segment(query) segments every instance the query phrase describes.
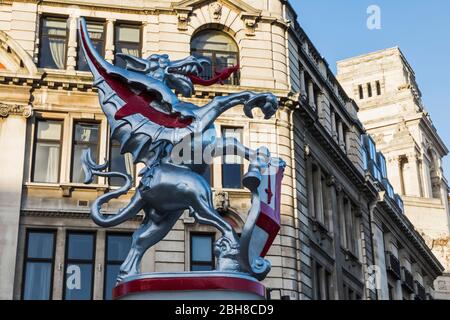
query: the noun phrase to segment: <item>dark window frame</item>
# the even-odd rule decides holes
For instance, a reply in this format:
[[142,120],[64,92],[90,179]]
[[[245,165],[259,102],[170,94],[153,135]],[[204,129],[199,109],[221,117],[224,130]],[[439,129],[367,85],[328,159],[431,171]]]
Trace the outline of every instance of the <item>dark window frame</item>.
[[[192,271],[192,267],[193,265],[204,266],[211,266],[213,271],[215,269],[215,265],[214,244],[216,235],[215,233],[201,232],[190,232],[189,235],[189,243],[190,249],[189,256],[189,260],[190,266],[189,264],[190,271]],[[193,258],[193,247],[192,242],[193,244],[192,238],[195,236],[206,237],[210,237],[211,239],[211,261],[194,261]]]
[[[116,60],[117,48],[117,44],[120,43],[135,45],[138,44],[139,52],[138,58],[141,58],[143,53],[143,24],[139,22],[136,22],[124,20],[117,20],[114,24],[113,36],[114,54],[113,53],[114,59],[114,64],[118,63],[117,62]],[[136,27],[134,28],[139,29],[139,41],[138,43],[130,41],[119,41],[118,38],[118,30],[121,26]]]
[[[238,188],[234,188],[224,187],[223,179],[224,175],[224,169],[225,159],[226,155],[223,155],[221,159],[222,159],[221,168],[221,173],[222,179],[221,184],[223,189],[226,189],[239,190],[244,188],[242,181],[242,179],[244,175],[244,159],[241,158],[240,169],[240,178],[241,176],[240,183],[240,187]],[[221,138],[225,138],[224,131],[228,129],[237,130],[242,130],[240,143],[243,143],[244,133],[244,127],[242,126],[235,126],[221,125],[220,129],[221,133]]]
[[[199,31],[192,36],[190,44],[190,51],[193,56],[196,52],[197,54],[202,55],[205,53],[211,54],[211,67],[213,72],[217,70],[217,54],[228,54],[226,55],[234,54],[236,61],[237,65],[240,65],[240,53],[239,46],[233,36],[226,32],[222,30],[218,29],[205,29],[200,31]],[[222,50],[218,50],[198,49],[192,47],[192,43],[198,36],[208,32],[208,31],[212,31],[224,33],[226,35],[233,41],[237,48],[237,52]],[[236,86],[240,86],[240,80],[241,76],[239,71],[237,71],[227,80],[229,81],[228,85]],[[230,65],[226,67],[231,67]]]
[[381,85],[380,81],[376,81],[376,91],[378,96],[380,96],[382,94],[381,89]]
[[[105,19],[97,18],[90,18],[86,20],[86,24],[89,29],[89,24],[100,24],[103,26],[102,39],[101,37],[102,45],[102,52],[98,52],[103,58],[105,56],[106,48],[106,34],[107,30],[106,21]],[[89,70],[85,71],[86,70],[79,70],[79,66],[80,60],[79,54],[82,52],[81,47],[79,36],[77,33],[77,53],[75,70],[78,71],[85,72],[89,72]],[[90,38],[95,48],[95,43],[100,41],[98,40]]]
[[367,83],[368,95],[369,98],[373,97],[372,83],[371,85],[371,83]]
[[[56,245],[57,235],[57,230],[52,229],[26,228],[24,258],[22,266],[22,271],[21,296],[21,300],[24,300],[25,286],[26,279],[27,263],[31,261],[32,262],[37,262],[46,263],[50,262],[51,266],[51,271],[49,295],[49,300],[53,300],[53,290],[54,284],[55,264]],[[53,244],[52,259],[42,258],[28,258],[28,251],[29,234],[34,232],[37,233],[48,233],[53,235]]]
[[[49,35],[44,35],[43,28],[45,18],[46,19],[53,19],[58,20],[58,19],[62,20],[65,19],[67,25],[69,18],[70,17],[66,15],[50,14],[43,14],[40,16],[39,23],[39,43],[40,47],[42,46],[42,40],[44,36],[48,36]],[[62,69],[54,69],[57,70],[67,70],[68,50],[69,35],[69,31],[66,27],[65,45],[65,49],[64,58],[65,56],[64,68]],[[38,68],[45,68],[51,69],[53,68],[46,67],[42,67],[41,64],[41,60],[42,52],[41,48],[39,50],[38,58],[38,62],[37,64]],[[64,38],[61,36],[57,36],[54,38]]]
[[364,90],[362,85],[360,85],[358,86],[359,96],[360,100],[364,99]]
[[[37,143],[42,142],[51,142],[53,143],[57,141],[59,142],[60,151],[59,154],[59,159],[58,178],[56,183],[60,183],[61,177],[61,168],[62,152],[64,132],[64,119],[56,119],[40,117],[36,117],[34,123],[34,131],[32,157],[32,163],[30,175],[30,181],[36,183],[42,183],[53,184],[50,182],[45,182],[35,181],[34,176],[35,172],[36,152],[37,148],[36,147]],[[60,139],[58,140],[42,139],[38,139],[38,121],[56,121],[61,123],[61,128]]]
[[70,182],[73,183],[81,183],[79,182],[74,182],[73,176],[74,160],[74,156],[75,146],[78,145],[93,145],[93,143],[85,142],[78,142],[78,144],[75,140],[76,130],[76,125],[81,123],[82,124],[94,124],[98,125],[98,133],[97,154],[100,159],[100,146],[102,137],[101,134],[101,126],[102,122],[100,121],[91,120],[75,119],[73,121],[71,145],[70,167]]
[[[93,300],[94,296],[95,276],[96,249],[97,239],[97,231],[71,230],[66,230],[66,234],[64,256],[64,265],[63,270],[64,274],[63,277],[62,300],[66,300],[67,268],[69,264],[85,264],[92,263],[91,287],[90,298],[89,300]],[[82,235],[93,235],[93,254],[91,260],[85,259],[68,259],[69,247],[69,237],[71,234]]]
[[128,237],[126,236],[132,237],[133,233],[132,232],[126,233],[128,232],[121,232],[107,231],[105,235],[105,249],[103,275],[103,299],[105,299],[106,295],[106,290],[107,270],[107,266],[110,265],[120,265],[124,262],[122,260],[121,262],[117,260],[111,261],[108,260],[108,237],[111,236],[119,236]]

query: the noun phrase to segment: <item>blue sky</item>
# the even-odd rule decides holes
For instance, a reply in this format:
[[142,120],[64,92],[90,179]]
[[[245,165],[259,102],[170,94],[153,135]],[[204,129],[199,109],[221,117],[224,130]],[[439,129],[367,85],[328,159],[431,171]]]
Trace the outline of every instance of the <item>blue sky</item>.
[[[450,0],[444,0],[297,0],[290,0],[298,14],[298,20],[324,58],[325,57],[334,73],[336,69],[336,61],[346,58],[390,47],[399,46],[414,69],[416,74],[416,78],[423,95],[423,101],[432,118],[433,122],[445,144],[450,148]],[[368,30],[367,25],[367,8],[371,5],[378,5],[381,10],[381,30]],[[445,157],[444,164],[446,177],[450,179],[450,157]]]

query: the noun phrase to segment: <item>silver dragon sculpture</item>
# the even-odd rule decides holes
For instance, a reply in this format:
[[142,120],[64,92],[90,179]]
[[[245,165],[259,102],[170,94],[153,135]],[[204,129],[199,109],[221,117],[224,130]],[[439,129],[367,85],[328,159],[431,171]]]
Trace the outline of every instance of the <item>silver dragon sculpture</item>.
[[[271,157],[268,149],[264,147],[254,150],[247,148],[235,139],[216,137],[213,122],[227,110],[242,105],[246,116],[252,118],[252,109],[260,107],[266,119],[270,119],[278,109],[277,97],[270,93],[259,94],[247,91],[214,98],[211,102],[201,107],[179,99],[177,93],[187,98],[194,94],[194,84],[208,85],[223,81],[236,71],[237,67],[226,69],[208,81],[201,79],[200,74],[209,60],[190,56],[182,60],[171,61],[167,54],[154,54],[145,59],[125,54],[116,54],[127,63],[125,69],[109,63],[97,52],[90,39],[84,19],[80,17],[78,24],[80,44],[94,79],[93,85],[97,88],[101,107],[109,123],[111,138],[120,142],[122,154],[131,153],[134,163],[142,163],[146,166],[139,174],[140,182],[128,205],[114,214],[101,213],[102,205],[128,192],[132,186],[132,178],[126,174],[115,172],[107,172],[108,164],[98,165],[92,159],[88,149],[83,153],[82,162],[86,184],[92,183],[94,176],[123,178],[124,186],[98,197],[91,205],[91,214],[93,221],[100,226],[107,228],[116,226],[136,216],[141,210],[145,214],[141,225],[133,234],[131,248],[119,271],[118,282],[140,273],[140,264],[145,252],[165,237],[184,212],[188,212],[198,223],[213,226],[221,232],[222,236],[215,244],[214,252],[217,259],[217,271],[246,273],[260,280],[264,279],[270,269],[270,262],[252,250],[252,234],[260,212],[259,188],[264,171],[275,163],[283,169],[285,165],[281,159]],[[205,162],[196,163],[192,160],[174,161],[174,149],[186,140],[200,142],[202,150],[211,149],[213,157],[228,155],[237,155],[249,160],[249,168],[241,183],[252,192],[252,205],[240,238],[230,224],[214,209],[210,184],[201,176],[211,165]]]

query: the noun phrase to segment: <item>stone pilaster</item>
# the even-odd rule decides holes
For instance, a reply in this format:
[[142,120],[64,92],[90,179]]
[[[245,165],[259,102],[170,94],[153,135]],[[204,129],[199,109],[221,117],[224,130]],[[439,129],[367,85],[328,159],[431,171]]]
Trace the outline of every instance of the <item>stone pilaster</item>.
[[2,176],[0,184],[2,191],[0,194],[0,224],[1,228],[0,237],[0,250],[1,254],[0,265],[0,299],[5,300],[11,300],[13,297],[14,283],[16,268],[16,260],[18,244],[19,222],[21,206],[24,164],[26,136],[26,128],[27,118],[32,115],[30,106],[12,106],[0,105],[0,151],[0,162],[2,165]]
[[111,63],[114,63],[114,53],[115,49],[114,44],[114,27],[115,19],[108,18],[106,22],[106,27],[105,48],[105,60]]
[[313,109],[316,109],[315,97],[314,92],[314,85],[312,81],[308,81],[308,101],[310,105]]
[[78,17],[76,16],[71,16],[69,19],[69,33],[68,40],[67,61],[67,70],[74,71],[76,67],[77,59],[77,21]]

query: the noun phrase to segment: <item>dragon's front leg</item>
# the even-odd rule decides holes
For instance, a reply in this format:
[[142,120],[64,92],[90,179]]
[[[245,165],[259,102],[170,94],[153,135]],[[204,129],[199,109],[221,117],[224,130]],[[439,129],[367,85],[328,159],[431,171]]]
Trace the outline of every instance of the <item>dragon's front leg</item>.
[[270,119],[275,114],[278,109],[278,100],[272,93],[256,93],[248,91],[236,93],[227,96],[217,97],[208,104],[197,110],[196,114],[199,126],[197,127],[197,131],[202,132],[218,118],[221,114],[234,107],[240,105],[244,105],[244,112],[247,117],[253,118],[252,109],[259,107],[262,111],[264,113],[265,119]]

